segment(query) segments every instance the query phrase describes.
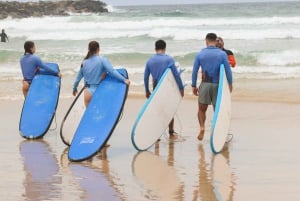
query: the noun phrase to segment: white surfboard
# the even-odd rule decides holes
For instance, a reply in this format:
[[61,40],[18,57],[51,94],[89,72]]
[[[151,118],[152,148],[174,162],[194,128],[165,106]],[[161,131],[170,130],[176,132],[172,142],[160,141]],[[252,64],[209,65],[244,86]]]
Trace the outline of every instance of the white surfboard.
[[60,135],[63,142],[68,146],[70,146],[71,143],[75,132],[78,126],[83,114],[85,110],[84,99],[84,95],[83,90],[84,92],[84,87],[82,87],[82,88],[77,95],[71,105],[62,121],[60,129]]
[[181,101],[182,97],[176,81],[170,68],[167,68],[151,95],[147,100],[140,112],[134,124],[131,135],[132,145],[139,151],[147,150],[149,148],[157,141],[165,131],[170,121],[175,115]]
[[226,141],[229,129],[230,124],[231,112],[231,96],[227,79],[223,63],[220,68],[220,77],[217,97],[215,110],[214,113],[212,123],[212,130],[210,139],[210,143],[212,152],[216,154],[222,151],[223,148]]

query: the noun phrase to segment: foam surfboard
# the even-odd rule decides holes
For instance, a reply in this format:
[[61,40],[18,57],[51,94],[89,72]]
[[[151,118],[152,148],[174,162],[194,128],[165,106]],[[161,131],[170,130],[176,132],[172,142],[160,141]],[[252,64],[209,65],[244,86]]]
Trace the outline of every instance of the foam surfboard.
[[[32,139],[40,138],[44,136],[48,130],[54,117],[58,102],[60,90],[61,81],[60,77],[59,77],[41,69],[38,74],[34,78],[30,86],[26,97],[24,101],[20,119],[19,126],[20,135],[25,138]],[[59,68],[57,64],[53,63],[47,63],[47,65],[54,69],[58,70]]]
[[176,81],[170,68],[167,68],[151,95],[146,101],[141,109],[133,126],[131,136],[131,140],[134,148],[140,151],[146,150],[152,146],[161,136],[165,131],[170,121],[175,115],[181,101],[182,97]]
[[177,200],[178,197],[182,197],[183,188],[179,179],[174,169],[170,166],[158,156],[148,151],[138,152],[135,156],[132,163],[132,171],[134,175],[141,183],[144,189],[148,189],[144,196],[149,198],[154,197],[158,200]]
[[223,63],[220,67],[220,74],[218,90],[215,110],[213,115],[212,124],[212,128],[210,140],[210,145],[212,152],[216,154],[222,151],[223,148],[226,141],[229,129],[230,124],[231,112],[231,96],[227,79]]
[[65,145],[70,146],[72,140],[75,132],[76,132],[77,127],[79,124],[83,114],[85,110],[84,97],[83,93],[84,89],[84,87],[82,87],[82,88],[78,93],[68,110],[62,121],[60,129],[60,136],[64,144],[67,144]]
[[[87,159],[91,157],[97,153],[105,144],[108,140],[117,124],[127,97],[128,87],[125,83],[121,82],[108,74],[98,87],[93,95],[91,100],[83,115],[74,135],[68,152],[68,156],[69,160],[74,161],[82,161]],[[117,69],[124,77],[128,77],[126,69]]]

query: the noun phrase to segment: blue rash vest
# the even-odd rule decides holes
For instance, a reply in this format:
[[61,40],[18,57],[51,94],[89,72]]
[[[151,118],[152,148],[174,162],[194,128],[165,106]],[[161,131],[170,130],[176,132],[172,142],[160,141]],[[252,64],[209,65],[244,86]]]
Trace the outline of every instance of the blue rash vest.
[[178,72],[175,66],[175,62],[173,58],[168,55],[164,54],[153,54],[149,59],[146,64],[145,70],[144,73],[144,84],[146,93],[150,92],[149,87],[149,78],[150,74],[151,74],[153,81],[154,88],[158,82],[165,71],[168,67],[171,68],[171,72],[172,71],[178,86],[180,90],[183,90],[184,88],[182,81]]
[[224,64],[226,74],[229,85],[233,82],[231,69],[229,64],[228,61],[226,53],[220,49],[214,46],[208,46],[196,54],[193,67],[192,78],[192,87],[196,87],[199,68],[200,68],[201,65],[202,73],[202,81],[205,82],[215,83],[219,83],[219,79],[220,65]]
[[107,59],[101,56],[95,55],[94,55],[83,61],[83,64],[78,73],[73,85],[73,90],[76,91],[79,83],[82,78],[84,77],[85,86],[86,85],[98,85],[100,82],[101,74],[105,72],[105,73],[109,73],[114,77],[123,82],[125,82],[125,77],[124,77],[116,70],[115,70]]
[[29,81],[31,81],[34,77],[39,68],[45,69],[47,71],[51,72],[55,74],[59,74],[57,73],[59,72],[49,67],[45,64],[42,61],[39,57],[33,54],[29,54],[27,53],[21,57],[20,62],[22,72],[24,80]]

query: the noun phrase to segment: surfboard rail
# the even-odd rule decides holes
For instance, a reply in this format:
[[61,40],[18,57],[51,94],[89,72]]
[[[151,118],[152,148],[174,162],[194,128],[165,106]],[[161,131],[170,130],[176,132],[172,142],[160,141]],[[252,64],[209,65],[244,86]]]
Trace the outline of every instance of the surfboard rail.
[[[67,139],[67,137],[65,133],[64,132],[64,125],[68,117],[74,106],[77,102],[79,98],[80,97],[81,97],[85,88],[84,86],[83,86],[74,99],[66,113],[61,123],[60,130],[60,136],[62,140],[65,145],[70,146],[72,139],[71,137],[71,139]],[[65,132],[67,132],[66,130]]]
[[231,110],[231,96],[225,71],[224,65],[222,64],[221,63],[220,70],[220,77],[217,96],[215,111],[214,112],[212,122],[212,126],[210,140],[210,146],[213,153],[216,154],[221,152],[225,144],[229,129],[230,124]]

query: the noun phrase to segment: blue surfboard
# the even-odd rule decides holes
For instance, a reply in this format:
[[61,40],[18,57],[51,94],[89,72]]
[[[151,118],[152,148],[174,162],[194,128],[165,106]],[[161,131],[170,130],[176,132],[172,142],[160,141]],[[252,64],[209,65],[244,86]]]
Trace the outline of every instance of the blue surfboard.
[[[69,160],[74,161],[82,161],[87,159],[91,157],[97,153],[105,144],[108,140],[117,124],[127,97],[128,87],[125,83],[121,82],[108,74],[98,87],[92,97],[91,101],[86,109],[74,135],[69,149],[68,156]],[[117,69],[124,77],[128,77],[126,69]]]
[[[33,139],[40,138],[44,136],[48,130],[54,117],[58,102],[60,91],[61,79],[57,76],[43,70],[40,70],[38,74],[33,79],[26,97],[24,101],[20,119],[19,126],[20,135],[25,138],[29,139]],[[47,65],[54,69],[58,70],[59,68],[57,64],[53,63],[47,63]]]

